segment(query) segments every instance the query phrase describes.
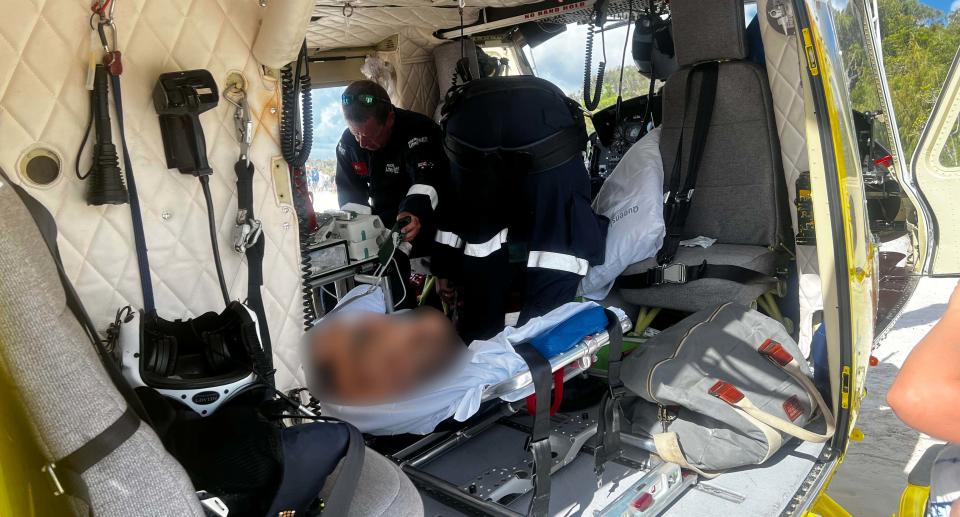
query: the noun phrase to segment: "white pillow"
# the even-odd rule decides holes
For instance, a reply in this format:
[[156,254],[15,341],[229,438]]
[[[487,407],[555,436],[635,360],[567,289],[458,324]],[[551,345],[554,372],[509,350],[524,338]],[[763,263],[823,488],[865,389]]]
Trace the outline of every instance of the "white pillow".
[[601,300],[606,298],[616,279],[629,266],[654,256],[662,245],[665,233],[663,217],[663,167],[659,148],[660,128],[655,128],[632,146],[606,180],[593,204],[594,211],[609,218],[610,222],[606,244],[605,263],[590,268],[580,285],[580,295],[588,299]]

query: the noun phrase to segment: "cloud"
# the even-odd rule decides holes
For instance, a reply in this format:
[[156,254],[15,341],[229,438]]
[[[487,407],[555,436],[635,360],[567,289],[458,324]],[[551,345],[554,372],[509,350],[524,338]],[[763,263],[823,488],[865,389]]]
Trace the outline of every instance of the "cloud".
[[[568,25],[566,31],[533,49],[533,59],[539,76],[552,82],[569,94],[582,88],[587,30],[586,25]],[[627,36],[628,28],[624,26],[606,32],[602,39],[598,33],[594,39],[593,65],[592,69],[595,78],[596,68],[603,54],[602,41],[606,40],[607,69],[619,68]],[[632,62],[629,45],[627,51],[627,66]]]
[[950,5],[949,11],[952,12],[959,10],[960,10],[960,0],[954,0]]
[[340,106],[340,97],[343,93],[344,87],[315,89],[311,93],[313,108],[313,139],[311,148],[310,159],[335,159],[336,146],[346,126]]

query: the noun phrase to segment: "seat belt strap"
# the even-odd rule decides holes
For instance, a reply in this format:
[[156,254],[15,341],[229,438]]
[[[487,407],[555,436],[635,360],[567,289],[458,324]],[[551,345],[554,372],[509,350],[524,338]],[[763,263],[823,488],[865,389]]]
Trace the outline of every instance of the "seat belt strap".
[[68,494],[81,500],[91,508],[90,496],[86,485],[81,476],[90,468],[104,459],[129,439],[138,429],[141,421],[134,410],[128,407],[121,416],[92,439],[59,461],[46,465],[43,469],[51,479],[55,488],[55,495]]
[[550,431],[550,396],[552,380],[550,363],[538,350],[529,343],[521,343],[515,347],[516,352],[523,358],[527,365],[532,377],[536,402],[530,438],[530,448],[533,458],[533,477],[534,491],[528,514],[534,517],[541,517],[547,515],[549,508],[551,485],[550,477],[553,464],[549,439]]
[[666,235],[662,246],[657,255],[658,264],[667,264],[672,262],[678,248],[692,201],[708,131],[715,104],[718,72],[718,62],[709,62],[694,67],[688,72],[686,86],[684,93],[684,106],[688,106],[689,94],[692,84],[692,77],[699,72],[702,77],[701,81],[690,151],[685,174],[682,179],[679,173],[682,168],[684,129],[683,124],[680,131],[677,155],[671,177],[671,190],[666,194],[664,211],[666,227]]
[[448,157],[452,162],[461,164],[467,168],[475,168],[476,164],[496,160],[503,162],[502,166],[523,171],[527,174],[534,174],[552,169],[567,162],[584,150],[587,140],[583,126],[573,125],[558,131],[538,141],[522,147],[514,148],[501,148],[483,149],[472,146],[449,134],[444,139],[444,148]]
[[[272,345],[261,290],[263,283],[263,262],[265,246],[265,239],[260,233],[252,237],[252,245],[249,240],[244,242],[243,250],[247,260],[248,273],[247,290],[247,304],[257,316],[260,342],[262,346],[266,372],[265,379],[270,385],[274,384]],[[235,172],[237,176],[238,213],[237,223],[241,222],[259,225],[255,218],[254,208],[253,185],[255,170],[251,162],[240,160],[235,165]],[[255,229],[259,233],[259,226]]]
[[618,288],[635,289],[641,289],[664,284],[683,284],[705,278],[720,279],[745,284],[776,283],[777,279],[764,273],[739,266],[707,264],[705,260],[703,263],[689,266],[681,263],[673,263],[651,268],[641,273],[620,276],[616,282]]
[[621,376],[621,369],[623,353],[623,332],[619,316],[607,308],[605,312],[608,321],[607,332],[609,337],[608,352],[608,368],[607,372],[608,388],[601,401],[597,427],[597,445],[594,452],[595,460],[595,471],[598,476],[602,475],[605,463],[620,456],[622,452],[620,437],[621,419],[620,399],[626,391]]
[[346,424],[349,430],[349,442],[346,453],[340,464],[340,469],[333,488],[324,503],[323,514],[335,516],[348,515],[360,478],[366,450],[364,439],[360,432],[351,424]]
[[124,164],[124,172],[128,190],[134,239],[142,293],[144,311],[149,314],[155,312],[155,304],[142,216],[132,164],[125,135],[120,76],[111,70],[110,79]]
[[76,291],[65,272],[57,243],[57,226],[53,217],[44,205],[31,196],[21,187],[10,181],[4,172],[0,169],[0,177],[10,185],[21,199],[34,221],[43,239],[56,267],[61,284],[65,294],[66,304],[91,342],[110,379],[126,401],[129,407],[133,408],[142,420],[153,426],[142,403],[124,378],[113,356],[106,350],[93,322],[82,303]]

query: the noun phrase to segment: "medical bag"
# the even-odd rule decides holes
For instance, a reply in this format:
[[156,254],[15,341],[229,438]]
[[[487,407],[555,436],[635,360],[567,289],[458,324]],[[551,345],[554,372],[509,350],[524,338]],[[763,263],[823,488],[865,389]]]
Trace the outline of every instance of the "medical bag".
[[[698,312],[652,338],[624,360],[621,373],[624,384],[636,397],[623,400],[624,417],[630,422],[625,429],[652,437],[659,455],[665,460],[708,476],[733,468],[764,463],[785,443],[793,437],[812,442],[825,442],[832,437],[835,427],[833,413],[813,384],[808,366],[797,345],[780,323],[758,312],[734,303],[726,303],[718,307]],[[805,429],[817,418],[818,411],[825,418],[823,433]]]

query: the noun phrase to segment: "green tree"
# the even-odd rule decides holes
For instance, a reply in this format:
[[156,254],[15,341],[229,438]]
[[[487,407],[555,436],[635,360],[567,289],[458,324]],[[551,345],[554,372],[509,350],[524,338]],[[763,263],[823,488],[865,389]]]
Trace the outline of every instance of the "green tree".
[[[905,153],[908,159],[914,152],[918,139],[943,85],[953,59],[960,45],[960,16],[955,12],[948,16],[938,10],[922,4],[917,0],[878,0],[882,42],[886,71]],[[958,141],[954,137],[951,148],[956,154]]]

